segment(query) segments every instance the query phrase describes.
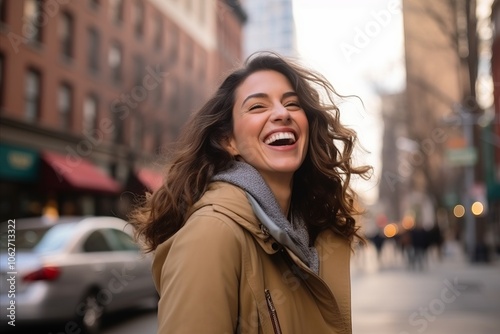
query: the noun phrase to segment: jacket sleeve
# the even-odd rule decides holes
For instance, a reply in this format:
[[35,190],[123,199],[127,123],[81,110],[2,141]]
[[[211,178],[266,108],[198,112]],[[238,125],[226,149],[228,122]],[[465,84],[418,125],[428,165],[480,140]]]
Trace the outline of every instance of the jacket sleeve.
[[207,213],[196,212],[187,222],[175,236],[162,267],[159,287],[160,291],[160,300],[158,306],[158,333],[162,334],[173,333],[179,334],[186,333],[204,333],[208,334],[235,333],[238,321],[238,306],[239,284],[241,265],[241,243],[238,239],[235,229],[240,228],[223,217],[216,217],[213,212]]

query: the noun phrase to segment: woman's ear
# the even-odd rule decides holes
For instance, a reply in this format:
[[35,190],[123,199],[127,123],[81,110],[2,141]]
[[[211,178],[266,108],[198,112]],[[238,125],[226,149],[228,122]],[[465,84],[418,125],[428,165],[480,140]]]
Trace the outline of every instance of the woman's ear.
[[229,153],[233,156],[235,157],[239,156],[239,152],[236,147],[234,140],[235,139],[231,136],[223,139],[222,145],[226,150]]

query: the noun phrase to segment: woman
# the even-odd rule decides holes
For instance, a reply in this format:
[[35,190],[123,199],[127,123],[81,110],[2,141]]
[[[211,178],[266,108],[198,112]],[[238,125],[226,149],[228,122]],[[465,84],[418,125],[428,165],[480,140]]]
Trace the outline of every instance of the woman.
[[[146,203],[134,212],[131,218],[140,237],[145,241],[149,251],[155,251],[153,274],[160,297],[158,308],[158,333],[351,333],[349,264],[352,240],[356,237],[354,197],[348,185],[352,174],[365,176],[369,167],[353,167],[350,161],[356,134],[339,124],[339,111],[333,102],[334,90],[322,76],[274,54],[264,53],[249,58],[243,67],[228,76],[214,95],[189,121],[167,171],[163,186],[147,198]],[[327,103],[319,101],[323,92]]]

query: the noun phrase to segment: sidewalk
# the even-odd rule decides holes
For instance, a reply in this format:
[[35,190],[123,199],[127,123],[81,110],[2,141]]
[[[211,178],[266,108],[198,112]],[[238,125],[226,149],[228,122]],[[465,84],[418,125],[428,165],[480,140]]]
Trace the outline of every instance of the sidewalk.
[[422,271],[411,271],[407,269],[403,258],[390,244],[385,247],[379,264],[374,248],[370,246],[355,255],[352,262],[352,294],[353,334],[411,334],[415,333],[438,334],[452,333],[457,334],[500,334],[500,262],[473,265],[467,262],[460,249],[456,244],[449,244],[444,257],[440,262],[435,254],[430,254],[427,268]]

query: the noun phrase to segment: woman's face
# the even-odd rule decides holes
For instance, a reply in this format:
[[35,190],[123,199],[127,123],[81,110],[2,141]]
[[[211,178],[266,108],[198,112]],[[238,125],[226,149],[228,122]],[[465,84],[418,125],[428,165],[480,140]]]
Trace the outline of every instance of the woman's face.
[[233,109],[233,133],[228,144],[228,151],[254,167],[266,178],[287,176],[292,177],[294,172],[300,167],[306,156],[309,136],[309,127],[305,112],[301,107],[296,93],[287,79],[283,74],[270,70],[260,70],[247,77],[237,89]]

